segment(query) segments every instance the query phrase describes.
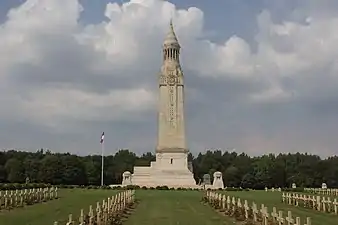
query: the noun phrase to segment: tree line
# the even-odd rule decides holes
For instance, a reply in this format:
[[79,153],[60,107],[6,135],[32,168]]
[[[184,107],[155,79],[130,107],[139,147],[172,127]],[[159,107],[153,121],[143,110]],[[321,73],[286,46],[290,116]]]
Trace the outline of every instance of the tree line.
[[[223,175],[224,185],[230,187],[237,187],[261,189],[265,187],[290,187],[292,183],[296,183],[300,187],[320,187],[323,182],[327,184],[329,188],[338,188],[338,157],[336,156],[323,159],[316,155],[303,154],[299,153],[291,154],[270,154],[257,157],[251,157],[243,153],[230,152],[218,150],[212,151],[210,150],[204,153],[199,153],[195,158],[191,153],[188,157],[193,166],[194,176],[197,182],[202,181],[204,174],[209,174],[212,180],[214,171],[221,171]],[[79,156],[68,153],[53,153],[49,150],[45,151],[42,149],[35,152],[26,152],[11,150],[10,151],[0,152],[0,183],[24,183],[26,182],[37,183],[73,185],[100,185],[101,175],[101,156],[97,155],[85,156]],[[115,154],[104,157],[104,184],[118,184],[122,182],[122,173],[127,170],[133,172],[133,166],[149,166],[151,161],[155,161],[155,155],[149,152],[139,156],[132,152],[126,149],[122,149]]]

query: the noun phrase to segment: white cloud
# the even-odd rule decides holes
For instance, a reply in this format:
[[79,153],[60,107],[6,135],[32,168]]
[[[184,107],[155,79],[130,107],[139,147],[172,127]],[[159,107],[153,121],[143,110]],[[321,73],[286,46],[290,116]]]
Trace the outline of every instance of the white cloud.
[[[106,20],[96,24],[80,24],[79,19],[83,8],[77,0],[27,0],[23,5],[9,11],[7,21],[0,26],[0,104],[5,107],[0,111],[0,120],[20,121],[25,120],[33,123],[46,125],[54,129],[71,121],[113,121],[126,120],[136,115],[146,115],[150,109],[155,110],[156,92],[156,74],[160,68],[161,58],[161,45],[168,28],[169,19],[173,16],[176,33],[183,48],[182,53],[183,69],[190,71],[198,77],[217,79],[221,82],[229,79],[254,85],[252,89],[240,91],[236,90],[235,94],[242,92],[246,99],[255,103],[285,101],[298,97],[306,97],[327,91],[331,95],[337,84],[337,63],[338,51],[336,47],[338,19],[333,13],[325,17],[316,15],[314,11],[309,12],[298,10],[298,15],[304,16],[304,22],[298,22],[286,19],[281,23],[273,23],[269,11],[264,11],[257,17],[258,31],[254,42],[250,43],[235,35],[226,40],[221,44],[216,44],[205,38],[203,11],[195,7],[180,9],[168,1],[152,0],[132,0],[123,4],[109,3],[105,11]],[[284,78],[291,79],[292,86],[285,85]],[[198,90],[200,95],[208,95],[207,90]],[[329,84],[325,90],[317,86]]]
[[[133,87],[119,88],[99,94],[78,89],[78,81],[87,76],[94,80],[97,73],[110,77],[108,81],[114,82],[116,76],[133,78],[149,76],[155,80],[157,71],[160,66],[160,48],[164,35],[168,30],[168,22],[174,15],[176,28],[182,42],[190,40],[199,35],[202,29],[203,15],[202,11],[196,8],[190,8],[186,10],[177,10],[173,4],[165,1],[150,0],[138,1],[133,0],[122,5],[115,3],[108,3],[105,14],[109,21],[96,24],[90,24],[83,27],[78,21],[80,14],[83,9],[77,0],[63,0],[59,1],[47,0],[42,1],[32,0],[27,0],[24,4],[8,12],[8,20],[0,27],[0,48],[2,49],[0,61],[3,72],[2,83],[7,85],[5,92],[13,101],[6,111],[19,110],[27,118],[44,124],[53,123],[60,118],[92,119],[96,117],[103,119],[120,119],[125,115],[125,110],[139,112],[146,110],[153,106],[156,94],[143,82]],[[15,91],[7,92],[16,85],[21,89],[19,97]],[[143,74],[149,67],[153,74]],[[2,103],[8,102],[8,97],[3,97]],[[113,107],[115,113],[108,113]],[[86,53],[85,59],[80,59],[84,57],[81,53]],[[23,85],[19,83],[26,80]],[[86,83],[87,87],[92,83]],[[131,71],[127,72],[132,67]]]
[[[108,121],[117,117],[121,118],[127,113],[136,109],[140,111],[145,110],[154,104],[153,93],[143,89],[113,90],[106,94],[88,93],[74,89],[49,89],[36,91],[31,94],[31,100],[24,101],[23,107],[24,111],[31,112],[36,112],[32,115],[36,121],[51,121],[56,118],[61,117],[72,117],[72,119],[99,120],[104,121]],[[45,110],[38,111],[39,108],[43,108]]]

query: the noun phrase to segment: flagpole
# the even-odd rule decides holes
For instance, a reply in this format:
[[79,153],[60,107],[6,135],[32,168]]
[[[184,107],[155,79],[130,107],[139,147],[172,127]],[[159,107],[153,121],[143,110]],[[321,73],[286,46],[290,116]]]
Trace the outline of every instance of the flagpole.
[[104,140],[101,145],[101,154],[102,152],[101,159],[101,186],[105,185],[104,184]]

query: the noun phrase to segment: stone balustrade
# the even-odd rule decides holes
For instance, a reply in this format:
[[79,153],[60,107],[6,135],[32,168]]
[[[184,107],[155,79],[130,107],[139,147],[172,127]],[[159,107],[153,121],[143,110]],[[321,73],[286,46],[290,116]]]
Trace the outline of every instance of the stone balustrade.
[[337,198],[331,199],[330,197],[320,196],[310,195],[295,193],[282,193],[282,202],[291,205],[293,205],[311,209],[323,212],[332,213],[336,215],[338,215],[338,200]]
[[304,188],[304,191],[307,192],[314,194],[327,195],[338,196],[338,189],[330,189],[314,188]]
[[38,203],[44,202],[58,198],[58,189],[53,187],[51,188],[45,188],[31,189],[4,191],[0,191],[0,211],[3,210],[9,210],[15,208],[22,207],[26,205],[30,205]]
[[[121,192],[110,198],[103,200],[101,204],[98,201],[96,204],[96,209],[94,210],[91,204],[86,215],[82,208],[77,223],[73,217],[71,213],[69,216],[68,221],[65,225],[101,225],[120,224],[121,217],[125,211],[135,203],[135,190],[126,190],[128,191]],[[57,225],[59,224],[56,220],[53,225]]]
[[253,202],[250,206],[247,200],[242,200],[238,198],[228,196],[216,192],[208,191],[202,199],[207,202],[214,208],[223,212],[227,215],[234,217],[239,221],[247,221],[253,224],[257,223],[265,225],[275,224],[282,225],[286,224],[289,225],[311,225],[311,218],[307,217],[302,224],[300,217],[294,217],[291,211],[288,211],[286,218],[283,214],[283,211],[277,211],[276,207],[273,207],[271,212],[269,212],[267,207],[263,204],[259,207]]

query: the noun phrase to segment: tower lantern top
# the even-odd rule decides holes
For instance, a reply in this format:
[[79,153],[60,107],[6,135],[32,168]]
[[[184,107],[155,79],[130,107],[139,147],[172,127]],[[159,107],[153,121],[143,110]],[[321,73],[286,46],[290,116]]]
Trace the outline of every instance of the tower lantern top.
[[168,32],[164,41],[163,45],[165,48],[172,47],[180,48],[180,46],[174,30],[172,19],[170,21],[170,27],[169,32]]

